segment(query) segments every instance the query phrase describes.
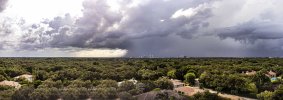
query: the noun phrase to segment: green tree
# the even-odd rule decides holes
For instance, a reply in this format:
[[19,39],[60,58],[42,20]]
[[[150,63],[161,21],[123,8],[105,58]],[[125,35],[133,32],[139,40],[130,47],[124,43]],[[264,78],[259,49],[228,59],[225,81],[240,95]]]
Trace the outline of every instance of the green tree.
[[260,100],[273,100],[273,97],[274,93],[269,91],[265,91],[263,92],[259,93],[261,94],[257,94],[257,98]]
[[274,94],[273,99],[278,100],[283,100],[283,85],[280,85],[274,92]]
[[185,82],[186,82],[190,84],[190,85],[194,85],[195,83],[195,79],[196,77],[194,73],[188,73],[184,76]]
[[260,91],[265,90],[269,88],[270,88],[268,84],[272,84],[271,83],[270,79],[266,76],[264,72],[260,71],[257,73],[255,73],[257,74],[252,77],[252,81],[256,83],[255,84],[259,90]]
[[256,83],[249,83],[247,86],[248,91],[252,93],[253,94],[257,94],[258,92],[258,90],[255,84]]
[[118,93],[116,88],[112,87],[98,87],[100,88],[96,88],[92,93],[91,91],[91,97],[96,100],[101,100],[102,99],[106,100],[113,99],[117,98],[117,93]]
[[99,82],[101,83],[96,87],[100,88],[101,87],[102,88],[107,87],[111,87],[118,88],[117,82],[114,80],[103,80]]
[[229,100],[231,99],[223,98],[214,93],[210,93],[207,89],[205,92],[201,93],[195,93],[197,94],[193,95],[192,100]]
[[41,88],[35,89],[33,93],[30,94],[30,96],[32,99],[33,100],[55,100],[59,98],[61,94],[60,95],[61,91],[59,91],[59,89],[52,87],[54,88]]
[[220,92],[223,90],[223,87],[217,87],[215,90],[219,93]]
[[173,84],[169,79],[165,77],[162,77],[160,78],[154,82],[157,88],[165,89],[169,89],[172,90],[173,88]]
[[118,89],[118,91],[122,91],[120,92],[125,91],[129,91],[136,88],[135,87],[135,86],[133,82],[127,81],[125,81],[121,83]]
[[170,78],[176,79],[176,74],[175,76],[176,70],[171,70],[167,72],[167,76]]
[[2,75],[0,75],[0,81],[3,81],[7,79]]
[[118,97],[122,100],[133,100],[134,99],[132,95],[130,93],[126,92],[120,92],[118,95]]
[[7,69],[6,67],[5,73],[10,77],[15,77],[20,75],[24,73],[23,69],[18,67],[8,67]]
[[90,92],[87,88],[81,87],[79,88],[69,88],[65,89],[62,93],[62,98],[65,100],[84,100],[90,97]]
[[38,80],[44,81],[44,80],[48,79],[48,75],[49,76],[47,72],[43,70],[38,70],[40,71],[36,71],[35,74],[35,79]]
[[141,81],[144,85],[144,91],[142,92],[148,92],[156,88],[156,84],[152,81],[148,80],[143,80]]
[[41,85],[37,86],[40,88],[53,88],[51,87],[59,88],[63,88],[64,86],[61,80],[55,81],[50,80],[46,80],[42,82]]
[[31,99],[29,95],[30,94],[34,91],[34,88],[32,87],[23,87],[18,90],[16,91],[15,92],[12,96],[12,100],[31,100]]
[[92,88],[93,86],[91,82],[92,81],[87,80],[89,81],[75,80],[71,82],[69,86],[68,84],[68,87],[78,88],[83,87],[88,88]]
[[142,79],[147,80],[153,80],[157,79],[161,76],[163,75],[161,74],[156,71],[146,69],[142,69],[138,71],[138,75],[142,77]]

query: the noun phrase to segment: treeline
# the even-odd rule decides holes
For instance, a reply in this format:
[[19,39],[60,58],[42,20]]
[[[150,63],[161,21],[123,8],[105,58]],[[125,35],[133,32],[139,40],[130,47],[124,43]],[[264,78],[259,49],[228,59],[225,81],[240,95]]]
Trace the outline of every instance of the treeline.
[[[195,85],[195,79],[198,79],[200,87],[213,89],[217,91],[232,94],[248,96],[255,98],[257,97],[262,98],[266,95],[272,94],[272,98],[282,95],[278,88],[282,83],[280,78],[275,82],[271,82],[269,77],[265,75],[267,71],[274,71],[279,78],[283,73],[283,59],[279,58],[195,58],[173,58],[147,59],[113,58],[109,59],[83,58],[0,58],[0,81],[7,80],[18,81],[23,85],[21,89],[17,90],[9,87],[1,86],[0,91],[1,98],[10,98],[17,100],[26,98],[26,100],[32,99],[37,100],[49,100],[55,98],[69,99],[92,98],[106,99],[121,98],[132,99],[137,95],[157,89],[173,89],[172,83],[170,82],[168,78],[172,78],[181,80],[191,85]],[[16,80],[13,78],[23,74],[29,74],[33,75],[35,80],[32,82],[28,82],[25,80]],[[256,75],[249,76],[242,73],[248,71],[256,71]],[[126,81],[132,78],[136,79],[139,82],[135,84]],[[118,83],[122,81],[126,82],[119,86]]]

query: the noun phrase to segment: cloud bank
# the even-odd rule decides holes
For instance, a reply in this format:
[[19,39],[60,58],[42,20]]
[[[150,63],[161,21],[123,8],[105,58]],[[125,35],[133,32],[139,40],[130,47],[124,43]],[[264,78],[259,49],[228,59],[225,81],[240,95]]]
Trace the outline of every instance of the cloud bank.
[[0,0],[0,12],[1,12],[6,8],[6,4],[8,0]]
[[[219,56],[223,57],[253,56],[282,56],[283,36],[282,22],[283,14],[282,7],[279,2],[283,2],[274,0],[260,0],[262,1],[253,0],[178,0],[178,2],[171,0],[84,0],[82,3],[82,16],[77,17],[67,13],[63,16],[57,16],[51,19],[45,19],[40,22],[31,24],[26,23],[24,19],[12,19],[8,17],[2,17],[0,29],[0,49],[5,50],[11,50],[20,51],[24,50],[31,51],[39,51],[48,48],[54,48],[60,51],[71,51],[65,48],[77,48],[71,50],[75,56],[89,54],[100,55],[95,53],[96,51],[90,49],[115,50],[120,53],[114,55],[127,56],[135,56],[154,55],[159,57],[182,56]],[[0,9],[5,2],[2,0]]]

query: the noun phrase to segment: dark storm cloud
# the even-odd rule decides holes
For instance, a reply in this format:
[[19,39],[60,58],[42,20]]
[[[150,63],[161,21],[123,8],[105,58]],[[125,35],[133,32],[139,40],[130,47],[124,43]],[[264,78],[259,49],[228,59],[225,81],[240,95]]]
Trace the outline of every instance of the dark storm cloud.
[[218,30],[217,32],[219,32],[218,36],[223,39],[225,39],[230,38],[240,42],[244,45],[246,45],[247,50],[245,50],[245,55],[248,56],[264,57],[269,56],[282,56],[283,46],[283,28],[282,30],[283,24],[279,21],[250,21],[245,23],[234,26],[231,27]]
[[6,7],[6,3],[7,5],[8,0],[0,0],[0,12],[2,12]]
[[251,21],[249,22],[248,22],[234,26],[227,28],[226,28],[219,30],[219,34],[218,35],[222,38],[232,38],[236,40],[241,40],[249,42],[253,42],[257,40],[280,39],[282,39],[283,37],[283,28],[282,30],[283,24],[279,22],[275,22],[263,21],[264,22],[258,21]]
[[[184,0],[180,0],[179,2],[159,0],[153,0],[148,2],[148,3],[137,6],[138,7],[129,8],[122,6],[121,11],[111,11],[106,1],[102,0],[86,0],[83,4],[83,16],[73,21],[71,17],[68,13],[63,17],[57,17],[49,21],[44,21],[43,23],[47,24],[53,29],[48,31],[38,30],[42,27],[33,27],[33,29],[38,31],[29,33],[23,38],[21,48],[32,48],[32,46],[35,48],[51,47],[62,48],[70,47],[89,48],[113,48],[128,49],[132,46],[135,39],[139,39],[153,37],[165,37],[169,35],[178,35],[184,38],[192,38],[192,35],[197,33],[199,29],[208,25],[205,20],[212,15],[209,6],[204,0],[196,1]],[[188,17],[186,16],[180,16],[176,18],[172,18],[172,15],[177,11],[181,9],[186,10],[190,8],[195,8],[195,14]],[[118,2],[122,4],[128,5],[134,1],[129,0],[127,1]]]
[[[120,9],[112,9],[108,4],[107,0],[85,0],[83,3],[82,16],[77,18],[68,13],[64,16],[59,16],[52,19],[47,19],[40,23],[34,24],[29,27],[21,27],[23,33],[14,46],[19,50],[33,50],[49,48],[59,48],[62,50],[71,47],[82,49],[98,49],[102,48],[117,49],[115,48],[128,50],[127,56],[136,56],[151,55],[167,57],[172,56],[221,56],[225,57],[230,56],[278,56],[283,55],[282,51],[283,45],[283,31],[282,10],[278,10],[281,6],[275,5],[271,3],[269,7],[262,6],[262,8],[256,8],[261,4],[269,3],[271,1],[263,0],[260,4],[253,0],[248,3],[244,0],[177,0],[143,0],[139,5],[135,5],[136,0],[117,0],[118,4],[121,5]],[[8,23],[0,25],[0,37],[2,38],[14,33]],[[6,45],[0,45],[0,49],[7,47],[6,42],[0,40],[0,42]]]

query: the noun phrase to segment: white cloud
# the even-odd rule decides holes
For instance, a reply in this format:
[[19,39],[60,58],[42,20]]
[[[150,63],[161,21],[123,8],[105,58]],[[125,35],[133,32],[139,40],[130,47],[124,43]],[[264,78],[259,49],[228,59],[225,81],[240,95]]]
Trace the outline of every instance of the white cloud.
[[193,10],[195,9],[190,8],[186,10],[181,9],[177,11],[173,14],[171,18],[175,19],[176,18],[184,16],[186,17],[190,17],[196,14],[197,13]]
[[208,6],[207,4],[202,4],[200,5],[195,8],[189,8],[185,10],[184,9],[180,9],[174,13],[171,17],[173,19],[175,19],[183,16],[189,18],[195,15],[200,11],[209,7]]
[[5,15],[11,16],[13,18],[22,18],[26,20],[26,22],[31,23],[37,23],[43,20],[44,19],[49,19],[53,18],[57,16],[62,16],[66,14],[66,13],[70,13],[73,16],[78,16],[78,17],[82,15],[81,10],[83,9],[82,4],[83,0],[9,0],[9,2],[8,6],[5,11]]
[[18,51],[14,50],[0,50],[0,56],[3,57],[122,57],[126,55],[127,54],[127,50],[119,49],[89,49],[71,48],[66,48],[62,49],[56,48],[44,48],[46,49],[34,50],[22,50]]
[[126,55],[127,54],[127,50],[117,49],[90,49],[86,50],[82,50],[74,53],[74,56],[77,57],[122,57]]

